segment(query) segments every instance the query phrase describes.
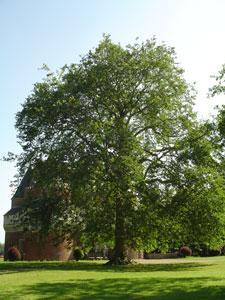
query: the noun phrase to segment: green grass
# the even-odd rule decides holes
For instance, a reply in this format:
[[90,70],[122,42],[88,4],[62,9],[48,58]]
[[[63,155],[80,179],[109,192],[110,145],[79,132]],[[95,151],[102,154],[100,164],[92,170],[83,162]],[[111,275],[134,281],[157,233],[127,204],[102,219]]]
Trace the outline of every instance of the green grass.
[[202,299],[225,300],[225,257],[213,257],[215,258],[193,259],[185,259],[183,264],[181,260],[169,260],[157,261],[157,264],[125,266],[115,267],[104,266],[103,262],[36,262],[0,262],[0,299],[71,299],[93,300],[96,299],[139,299],[162,300],[200,300]]

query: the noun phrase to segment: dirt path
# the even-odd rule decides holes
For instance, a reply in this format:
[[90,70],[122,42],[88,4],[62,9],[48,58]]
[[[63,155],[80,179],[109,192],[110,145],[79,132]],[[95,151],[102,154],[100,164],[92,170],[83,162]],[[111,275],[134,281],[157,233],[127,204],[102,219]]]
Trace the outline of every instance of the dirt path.
[[173,259],[174,258],[170,259],[136,259],[135,262],[141,264],[174,264],[191,263],[209,263],[210,261],[206,259],[192,259],[194,260],[188,259],[177,258]]

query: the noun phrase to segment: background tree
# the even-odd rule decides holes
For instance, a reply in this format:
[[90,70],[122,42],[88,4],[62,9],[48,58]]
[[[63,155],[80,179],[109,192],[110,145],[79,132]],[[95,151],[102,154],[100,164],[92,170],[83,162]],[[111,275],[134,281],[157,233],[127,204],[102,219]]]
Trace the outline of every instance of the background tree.
[[[195,199],[196,193],[195,188],[208,171],[202,167],[199,172],[199,160],[210,159],[208,143],[198,149],[197,144],[206,134],[198,123],[192,110],[193,100],[193,93],[183,78],[183,70],[177,65],[174,49],[163,44],[159,46],[154,39],[140,44],[129,45],[125,48],[112,42],[106,35],[96,48],[81,59],[80,63],[63,67],[57,74],[49,73],[43,82],[35,84],[33,92],[27,99],[17,117],[16,126],[23,151],[19,163],[22,171],[31,165],[36,183],[44,191],[33,203],[32,214],[36,215],[46,232],[53,231],[63,236],[66,232],[72,238],[75,233],[79,232],[79,237],[88,243],[102,241],[110,243],[114,246],[114,255],[110,262],[117,264],[127,262],[126,247],[136,248],[140,247],[150,249],[164,245],[180,234],[179,240],[185,239],[190,231],[188,226],[180,227],[191,208],[193,213],[200,202]],[[189,188],[191,177],[196,179]],[[180,214],[174,219],[178,206]]]
[[0,243],[0,254],[2,254],[3,256],[4,252],[4,244],[2,243]]

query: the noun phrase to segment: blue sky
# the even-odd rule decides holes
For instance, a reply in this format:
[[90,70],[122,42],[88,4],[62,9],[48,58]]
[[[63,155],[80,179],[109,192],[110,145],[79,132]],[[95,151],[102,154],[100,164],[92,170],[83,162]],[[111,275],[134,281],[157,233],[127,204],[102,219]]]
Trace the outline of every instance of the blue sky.
[[[79,61],[79,55],[83,55],[91,48],[95,47],[101,38],[103,33],[111,33],[112,40],[123,45],[134,42],[136,37],[145,40],[155,35],[159,42],[164,41],[169,45],[175,47],[177,53],[178,61],[186,71],[185,76],[189,82],[196,82],[196,87],[198,94],[196,101],[196,109],[201,117],[207,117],[212,111],[212,107],[219,103],[225,103],[223,97],[212,100],[206,98],[208,88],[212,83],[211,75],[216,73],[225,60],[225,20],[224,16],[225,8],[225,1],[221,0],[37,0],[0,0],[0,111],[0,157],[4,155],[9,151],[19,153],[20,149],[16,137],[16,132],[14,128],[15,114],[31,91],[34,83],[41,80],[44,75],[40,68],[45,62],[53,71],[65,64]],[[4,241],[4,231],[2,226],[3,220],[2,216],[10,207],[11,190],[9,185],[16,171],[13,164],[0,161],[0,180],[1,184],[0,203],[0,241]]]

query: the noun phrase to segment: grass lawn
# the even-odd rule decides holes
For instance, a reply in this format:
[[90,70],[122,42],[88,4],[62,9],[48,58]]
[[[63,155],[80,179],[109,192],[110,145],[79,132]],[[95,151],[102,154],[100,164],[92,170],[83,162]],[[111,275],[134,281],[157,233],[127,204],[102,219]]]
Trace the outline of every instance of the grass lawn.
[[205,300],[209,299],[218,300],[225,300],[225,257],[215,257],[211,258],[190,258],[182,260],[177,259],[149,261],[149,264],[138,264],[130,266],[113,267],[105,266],[102,261],[96,262],[44,262],[6,262],[0,261],[0,299],[80,299],[84,300],[105,299],[139,299],[162,300]]

